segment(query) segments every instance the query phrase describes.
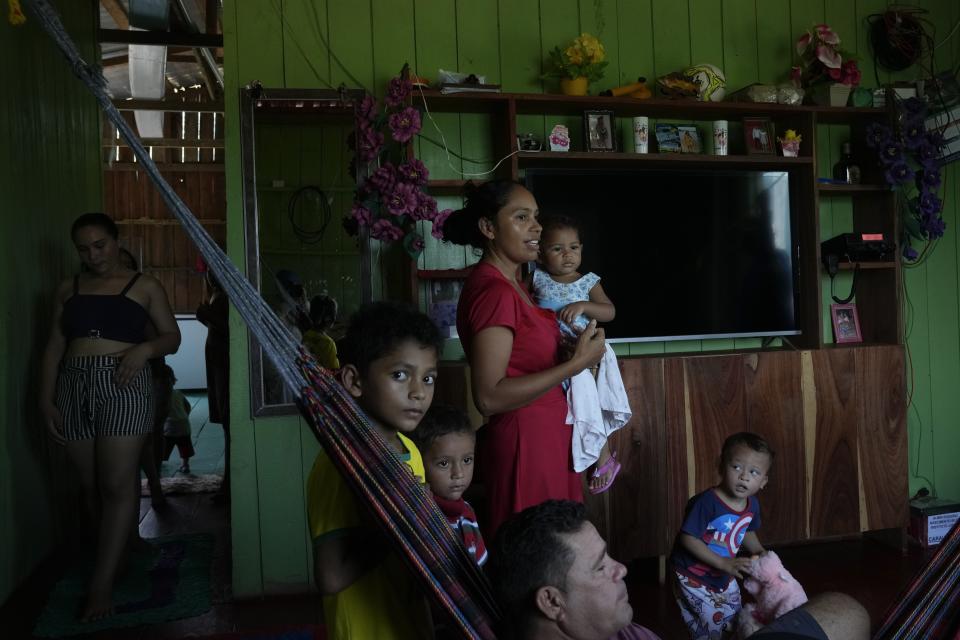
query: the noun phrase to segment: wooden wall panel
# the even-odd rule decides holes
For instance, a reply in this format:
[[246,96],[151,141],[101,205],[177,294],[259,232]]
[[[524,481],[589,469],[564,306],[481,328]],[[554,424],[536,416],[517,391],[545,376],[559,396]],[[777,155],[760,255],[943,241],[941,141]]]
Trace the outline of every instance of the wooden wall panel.
[[724,355],[689,358],[685,360],[687,403],[689,407],[688,419],[692,427],[692,442],[687,443],[694,456],[692,461],[695,466],[695,484],[691,489],[695,493],[715,485],[718,480],[718,461],[723,442],[731,434],[742,430],[746,424],[746,407],[742,355]]
[[859,506],[857,432],[857,418],[858,404],[855,369],[855,351],[851,349],[828,349],[812,352],[817,413],[813,468],[810,514],[810,535],[816,537],[845,534],[859,530]]
[[[616,451],[622,467],[614,485],[604,496],[610,523],[607,540],[612,557],[625,559],[662,554],[666,539],[665,532],[647,526],[651,518],[662,520],[667,512],[667,500],[671,494],[667,455],[667,432],[663,358],[620,360],[620,366],[624,385],[630,398],[633,417],[629,423],[615,433],[610,443],[611,451]],[[588,504],[597,500],[590,497]]]
[[865,530],[906,526],[909,515],[908,503],[902,498],[908,494],[907,471],[907,450],[904,445],[906,432],[906,415],[904,379],[902,374],[905,365],[902,348],[890,346],[856,351],[857,385],[859,389],[858,430],[859,454],[864,520],[860,526]]
[[665,411],[666,429],[666,454],[668,487],[665,520],[659,534],[663,543],[662,553],[667,553],[671,547],[674,536],[681,526],[687,500],[694,492],[693,482],[690,481],[687,471],[692,461],[688,451],[686,431],[687,418],[686,413],[685,369],[683,360],[678,358],[664,358]]
[[803,430],[803,405],[800,378],[800,359],[796,352],[772,352],[743,355],[747,411],[746,430],[761,434],[775,451],[776,457],[770,471],[768,485],[760,495],[762,520],[761,540],[766,543],[803,538],[805,533],[806,481]]

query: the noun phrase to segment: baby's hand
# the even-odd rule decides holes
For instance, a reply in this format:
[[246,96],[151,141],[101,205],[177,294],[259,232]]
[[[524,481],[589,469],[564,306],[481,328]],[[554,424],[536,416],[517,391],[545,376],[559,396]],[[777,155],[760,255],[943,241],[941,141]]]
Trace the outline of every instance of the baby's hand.
[[729,558],[724,560],[722,570],[726,573],[739,579],[743,579],[747,575],[749,575],[749,571],[751,564],[751,558]]
[[568,325],[572,325],[576,318],[583,314],[588,303],[580,301],[565,306],[557,312],[557,317],[562,321]]

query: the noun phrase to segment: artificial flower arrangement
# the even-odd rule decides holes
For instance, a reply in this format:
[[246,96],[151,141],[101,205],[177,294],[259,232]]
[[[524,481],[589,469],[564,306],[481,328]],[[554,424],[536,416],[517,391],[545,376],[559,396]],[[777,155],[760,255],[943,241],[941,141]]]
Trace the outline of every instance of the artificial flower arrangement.
[[796,87],[808,87],[823,82],[835,82],[855,87],[860,83],[861,73],[855,60],[839,46],[841,41],[838,35],[827,24],[817,24],[800,36],[796,42],[796,50],[801,60],[801,65],[792,67],[791,78]]
[[792,129],[787,129],[785,132],[783,137],[778,138],[782,149],[784,157],[797,157],[799,153],[800,142],[802,141],[802,136]]
[[590,83],[602,79],[604,69],[608,64],[605,58],[605,49],[596,37],[588,33],[583,33],[562,49],[558,46],[549,52],[549,64],[551,68],[544,77],[556,77],[574,79],[584,76]]
[[910,261],[916,261],[921,254],[911,246],[911,240],[917,240],[927,243],[943,236],[945,229],[945,223],[942,216],[943,203],[938,194],[942,179],[938,161],[939,150],[943,143],[943,135],[937,131],[927,131],[924,123],[927,113],[927,103],[919,98],[911,98],[897,102],[898,123],[896,127],[879,123],[869,124],[866,131],[868,147],[875,150],[884,169],[885,181],[898,191],[898,202],[904,227],[903,257]]
[[424,247],[423,237],[417,230],[418,221],[432,221],[432,236],[442,240],[442,227],[451,210],[438,211],[436,200],[424,191],[429,175],[427,168],[421,161],[410,156],[408,147],[421,128],[420,111],[409,104],[412,83],[407,73],[401,71],[401,75],[390,80],[382,109],[374,96],[368,95],[355,108],[356,126],[351,144],[355,152],[355,161],[361,175],[366,175],[356,188],[351,214],[344,219],[344,227],[349,234],[357,236],[363,228],[368,230],[370,237],[388,244],[399,241],[412,257],[418,256]]

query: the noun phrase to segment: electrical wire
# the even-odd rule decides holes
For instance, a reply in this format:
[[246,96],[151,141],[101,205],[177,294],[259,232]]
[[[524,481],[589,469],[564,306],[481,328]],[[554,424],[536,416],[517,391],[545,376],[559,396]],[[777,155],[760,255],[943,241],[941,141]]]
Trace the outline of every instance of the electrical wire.
[[[325,232],[332,218],[332,212],[328,196],[319,186],[308,185],[299,189],[291,196],[287,209],[289,221],[297,238],[304,244],[317,244],[322,240]],[[300,226],[297,222],[297,205],[307,194],[315,194],[319,204],[319,227],[311,230]]]

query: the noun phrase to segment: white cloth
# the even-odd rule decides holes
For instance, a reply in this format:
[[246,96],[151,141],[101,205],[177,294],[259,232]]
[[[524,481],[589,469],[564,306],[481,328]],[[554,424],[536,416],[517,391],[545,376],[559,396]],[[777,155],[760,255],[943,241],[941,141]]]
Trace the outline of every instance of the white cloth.
[[567,392],[568,408],[567,422],[573,425],[572,450],[574,471],[581,472],[597,461],[604,445],[611,434],[629,421],[632,413],[613,349],[607,343],[596,380],[589,369],[582,371],[571,379]]

